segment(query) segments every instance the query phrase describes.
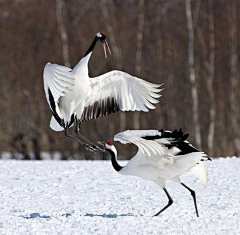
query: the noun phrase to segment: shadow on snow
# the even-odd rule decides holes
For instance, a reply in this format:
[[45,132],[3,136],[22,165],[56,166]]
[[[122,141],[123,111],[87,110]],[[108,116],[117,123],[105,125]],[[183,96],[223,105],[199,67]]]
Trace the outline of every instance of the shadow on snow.
[[29,215],[31,216],[21,216],[26,219],[43,218],[45,219],[49,219],[52,217],[44,215],[42,216],[38,213],[33,213],[31,214]]
[[[113,214],[92,214],[88,213],[83,216],[90,217],[94,217],[111,218],[123,217],[130,216],[134,216],[134,215],[130,213],[126,214],[119,214],[121,215]],[[47,219],[47,220],[51,219],[51,217],[46,215],[41,215],[38,213],[31,213],[30,216],[20,216],[26,219],[31,219],[40,218]],[[68,217],[72,215],[73,214],[67,213],[66,214],[62,214],[61,216]]]
[[134,216],[134,215],[129,213],[127,214],[119,214],[121,215],[113,214],[101,214],[103,215],[99,214],[90,214],[88,213],[83,216],[92,217],[97,217],[110,218],[114,218],[128,216]]
[[[31,213],[30,216],[20,216],[26,219],[28,219],[41,218],[46,219],[51,219],[51,217],[46,215],[42,215],[42,216],[38,213]],[[67,213],[66,214],[62,214],[61,216],[68,217],[72,215],[73,214]]]

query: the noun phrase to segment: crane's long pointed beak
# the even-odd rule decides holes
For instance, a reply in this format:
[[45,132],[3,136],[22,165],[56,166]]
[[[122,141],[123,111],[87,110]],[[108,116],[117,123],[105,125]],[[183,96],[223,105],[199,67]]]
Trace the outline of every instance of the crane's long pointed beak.
[[105,57],[106,58],[107,58],[106,49],[106,43],[104,41],[102,44],[103,46]]
[[105,41],[109,52],[111,55],[111,51],[108,44],[106,40]]
[[111,51],[108,44],[106,40],[102,41],[102,43],[104,51],[105,58],[107,58],[107,56],[106,47],[107,47],[110,54],[111,54]]

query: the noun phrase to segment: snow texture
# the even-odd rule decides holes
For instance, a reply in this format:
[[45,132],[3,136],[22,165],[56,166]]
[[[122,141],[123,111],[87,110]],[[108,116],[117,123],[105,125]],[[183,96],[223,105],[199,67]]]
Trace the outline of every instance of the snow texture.
[[[216,234],[240,234],[240,176],[239,172],[240,166],[240,159],[234,158],[220,159],[207,163],[209,181],[208,186],[205,190],[191,172],[184,174],[181,178],[184,183],[196,191],[197,201],[200,217],[196,217],[193,203],[190,193],[181,185],[171,182],[167,182],[166,186],[174,201],[173,205],[157,217],[151,217],[166,205],[168,200],[163,190],[153,183],[131,176],[123,176],[114,171],[109,161],[0,161],[0,234],[115,234]],[[121,162],[122,166],[127,162]]]

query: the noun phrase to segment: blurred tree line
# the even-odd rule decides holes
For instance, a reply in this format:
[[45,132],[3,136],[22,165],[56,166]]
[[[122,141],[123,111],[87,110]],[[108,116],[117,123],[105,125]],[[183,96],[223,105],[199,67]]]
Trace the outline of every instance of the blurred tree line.
[[[118,69],[157,84],[164,83],[161,97],[156,109],[148,113],[130,112],[119,112],[81,125],[81,133],[95,143],[99,140],[113,141],[113,135],[127,129],[165,129],[172,130],[181,127],[185,133],[190,133],[189,140],[200,149],[214,157],[240,155],[239,127],[240,123],[240,104],[239,53],[240,1],[234,0],[130,0],[126,1],[116,0],[57,0],[53,1],[43,0],[1,0],[0,6],[0,152],[8,151],[15,157],[16,152],[22,153],[25,159],[35,158],[40,160],[42,151],[53,153],[59,150],[62,159],[106,159],[108,154],[95,154],[88,152],[81,146],[64,136],[64,133],[56,133],[49,128],[51,112],[45,98],[42,75],[44,66],[48,62],[62,64],[72,67],[80,60],[90,45],[96,33],[100,31],[106,32],[112,54],[106,61],[100,43],[96,46],[89,64],[89,76],[96,76],[114,69]],[[136,151],[136,147],[116,145],[121,155],[130,156]],[[34,152],[33,157],[29,152]]]

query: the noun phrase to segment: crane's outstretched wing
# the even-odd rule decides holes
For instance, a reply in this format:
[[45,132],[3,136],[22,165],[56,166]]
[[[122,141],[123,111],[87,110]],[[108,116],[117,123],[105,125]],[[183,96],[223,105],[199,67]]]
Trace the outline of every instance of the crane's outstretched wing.
[[140,155],[146,155],[147,157],[151,157],[157,155],[164,155],[164,146],[160,144],[153,140],[147,140],[141,137],[150,136],[157,136],[162,134],[158,131],[156,130],[128,130],[123,132],[119,133],[114,136],[114,141],[118,141],[122,143],[123,144],[131,143],[136,145],[137,147],[138,145]]
[[66,92],[71,91],[74,85],[75,78],[73,73],[71,73],[71,69],[67,67],[55,64],[47,63],[45,66],[43,75],[44,83],[44,88],[47,100],[51,108],[49,96],[49,91],[50,91],[54,101],[57,102],[60,97],[65,95]]
[[192,169],[193,173],[199,178],[205,188],[207,184],[207,173],[203,160],[208,160],[207,155],[204,153],[199,151],[195,148],[187,141],[188,134],[184,135],[181,129],[179,131],[175,130],[173,132],[160,130],[161,131],[153,130],[142,131],[138,130],[128,130],[124,132],[119,133],[114,136],[114,141],[119,141],[124,144],[128,143],[132,143],[138,146],[139,150],[138,152],[131,160],[133,164],[150,164],[154,167],[156,167],[160,170],[163,175],[168,175],[169,179],[173,178],[177,176],[185,171]]
[[44,88],[47,101],[51,110],[53,114],[53,116],[50,123],[50,127],[54,130],[59,131],[63,130],[63,128],[59,126],[64,126],[64,122],[62,118],[62,115],[59,109],[58,105],[58,101],[61,96],[65,96],[65,93],[69,91],[73,88],[75,77],[74,79],[74,74],[70,72],[71,70],[70,68],[63,66],[55,64],[47,63],[45,66],[43,76],[44,84]]
[[161,171],[172,165],[174,161],[171,155],[166,154],[167,149],[163,144],[158,143],[154,140],[147,140],[142,137],[149,136],[160,136],[161,132],[154,130],[140,131],[142,130],[128,130],[123,132],[119,133],[114,136],[114,141],[119,141],[124,144],[130,143],[134,144],[138,147],[138,151],[136,155],[132,158],[131,158],[126,167],[129,167],[133,169],[141,167],[147,166],[152,168],[152,172],[158,172],[157,175],[161,175]]
[[91,88],[88,95],[85,100],[85,106],[82,114],[79,121],[83,122],[86,121],[110,114],[120,110],[125,111],[143,111],[147,112],[149,108],[154,110],[155,106],[151,104],[155,104],[159,101],[155,99],[158,98],[162,95],[157,94],[163,89],[159,89],[160,85],[153,84],[136,77],[134,77],[124,72],[118,71],[112,71],[102,75],[94,78],[90,78],[90,84]]

